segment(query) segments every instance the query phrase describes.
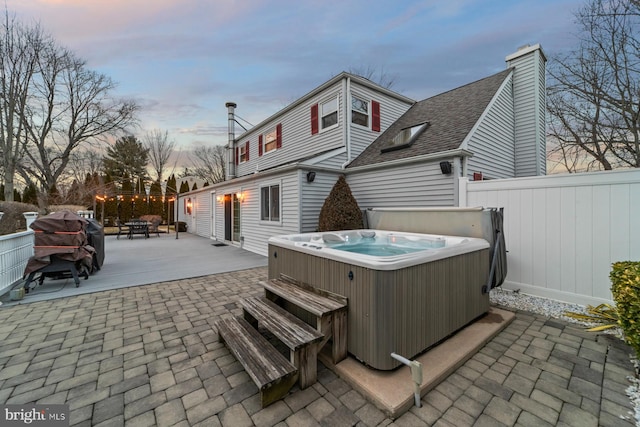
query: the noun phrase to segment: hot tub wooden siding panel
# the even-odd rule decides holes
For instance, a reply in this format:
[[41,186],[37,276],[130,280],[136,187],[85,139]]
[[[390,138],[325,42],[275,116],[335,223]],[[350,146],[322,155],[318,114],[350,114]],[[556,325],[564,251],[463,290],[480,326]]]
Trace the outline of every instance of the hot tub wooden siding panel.
[[[353,356],[376,369],[387,370],[397,367],[399,363],[390,357],[391,351],[411,359],[488,311],[489,307],[489,295],[481,293],[489,272],[489,250],[485,249],[396,270],[381,271],[316,256],[269,244],[269,278],[276,278],[282,273],[315,287],[348,297],[348,350]],[[348,278],[351,271],[354,279]]]

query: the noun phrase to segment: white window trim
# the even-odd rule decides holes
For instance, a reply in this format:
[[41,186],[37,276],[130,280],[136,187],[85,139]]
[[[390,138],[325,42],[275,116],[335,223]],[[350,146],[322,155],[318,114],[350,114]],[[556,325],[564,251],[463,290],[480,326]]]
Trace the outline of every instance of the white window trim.
[[[264,225],[281,226],[282,224],[283,213],[282,211],[283,201],[283,189],[282,180],[275,180],[277,181],[264,182],[259,184],[258,188],[259,192],[259,196],[258,223]],[[279,220],[275,221],[271,220],[266,220],[262,219],[262,189],[266,187],[271,187],[277,185],[279,188]]]
[[[340,107],[339,96],[336,94],[335,96],[327,98],[325,100],[318,102],[318,124],[319,134],[324,132],[329,131],[338,127],[340,122]],[[334,99],[336,100],[336,110],[337,120],[335,124],[325,128],[322,127],[322,105],[329,102]]]
[[[278,150],[277,145],[277,126],[273,126],[263,133],[263,156],[269,153],[270,153],[274,152]],[[272,149],[267,151],[267,134],[271,133],[272,132],[276,134],[276,139],[274,140],[275,148]]]
[[[371,130],[372,123],[371,100],[367,100],[362,97],[358,95],[351,94],[351,99],[349,105],[349,109],[350,115],[349,120],[351,125],[354,125],[360,128],[365,129]],[[366,126],[353,122],[353,98],[357,98],[357,99],[366,103],[367,105],[367,114],[368,118],[367,121],[368,125]]]
[[[247,148],[246,144],[242,144],[241,146],[240,144],[240,149],[238,161],[239,164],[242,164],[247,162],[246,157]],[[244,156],[244,160],[243,157],[243,150],[245,155]]]

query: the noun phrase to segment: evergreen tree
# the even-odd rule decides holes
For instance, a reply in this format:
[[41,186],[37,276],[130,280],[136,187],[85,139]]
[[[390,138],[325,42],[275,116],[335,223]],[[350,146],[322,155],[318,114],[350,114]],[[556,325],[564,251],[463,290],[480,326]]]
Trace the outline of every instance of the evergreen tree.
[[346,181],[345,177],[341,175],[332,189],[329,195],[326,199],[321,209],[319,220],[319,231],[350,230],[363,228],[363,224],[362,213]]
[[103,159],[104,171],[117,181],[123,180],[126,175],[134,181],[138,179],[146,177],[146,169],[148,162],[148,149],[133,136],[127,136],[117,140],[114,145],[108,148],[106,156]]
[[151,197],[150,204],[150,210],[151,214],[158,215],[162,216],[163,212],[162,191],[160,183],[158,181],[154,181],[151,186],[150,197]]
[[125,173],[122,184],[120,195],[120,201],[118,210],[120,214],[119,216],[121,220],[125,221],[131,219],[133,214],[133,206],[135,201],[134,197],[133,188],[131,182],[127,173]]
[[37,205],[37,190],[35,184],[31,183],[29,183],[29,185],[25,188],[23,193],[22,196],[22,202]]

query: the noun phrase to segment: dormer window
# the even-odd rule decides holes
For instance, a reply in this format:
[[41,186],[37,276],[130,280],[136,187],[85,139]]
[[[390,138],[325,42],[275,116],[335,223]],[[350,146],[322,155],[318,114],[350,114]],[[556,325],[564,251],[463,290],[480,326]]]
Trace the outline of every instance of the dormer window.
[[429,122],[424,122],[412,126],[406,127],[402,129],[381,149],[381,153],[383,153],[400,149],[411,146],[422,132],[429,126]]

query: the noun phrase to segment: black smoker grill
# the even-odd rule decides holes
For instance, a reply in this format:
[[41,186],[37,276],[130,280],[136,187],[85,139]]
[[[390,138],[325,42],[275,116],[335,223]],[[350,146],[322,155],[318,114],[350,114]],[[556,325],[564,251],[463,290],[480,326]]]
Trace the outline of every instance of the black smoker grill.
[[73,277],[76,287],[80,286],[79,276],[84,276],[85,280],[92,272],[101,268],[104,260],[104,232],[101,226],[94,220],[87,220],[69,211],[58,212],[36,219],[30,226],[34,231],[34,255],[29,259],[23,275],[26,279],[24,285],[25,293],[29,293],[30,285],[36,274],[40,274],[38,281],[41,286],[46,277],[60,278]]

